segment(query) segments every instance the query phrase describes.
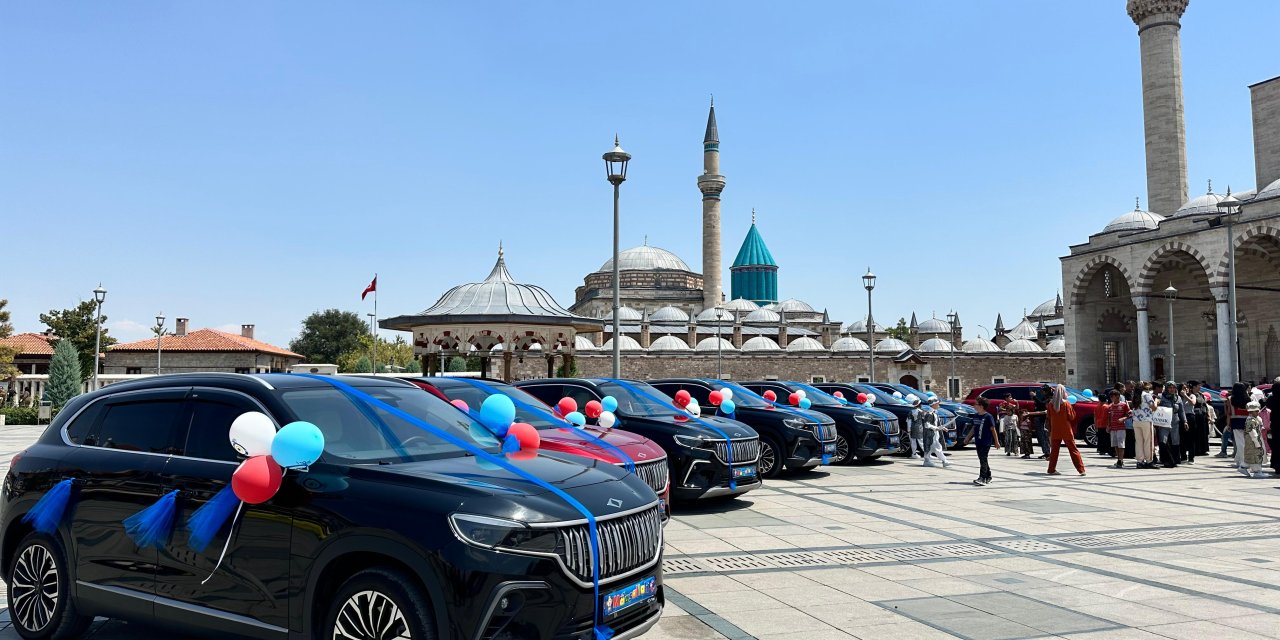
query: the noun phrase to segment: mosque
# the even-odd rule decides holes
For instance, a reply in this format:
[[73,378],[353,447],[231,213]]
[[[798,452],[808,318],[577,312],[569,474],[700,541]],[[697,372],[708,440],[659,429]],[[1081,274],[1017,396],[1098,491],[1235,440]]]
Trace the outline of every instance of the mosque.
[[1187,168],[1179,29],[1189,0],[1129,0],[1126,9],[1139,31],[1146,152],[1147,204],[1121,213],[1062,257],[1067,382],[1083,387],[1123,380],[1199,380],[1226,386],[1235,381],[1263,381],[1280,375],[1280,117],[1280,76],[1250,86],[1254,147],[1254,187],[1235,175],[1231,186],[1216,192],[1214,181],[1204,179],[1205,191],[1191,198]]

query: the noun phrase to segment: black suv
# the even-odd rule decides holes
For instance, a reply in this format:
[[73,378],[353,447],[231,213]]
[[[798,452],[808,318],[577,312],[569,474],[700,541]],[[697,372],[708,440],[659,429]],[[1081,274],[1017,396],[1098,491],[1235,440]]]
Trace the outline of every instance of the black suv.
[[[553,407],[563,397],[571,397],[580,405],[612,395],[617,401],[617,428],[644,436],[666,450],[670,467],[671,494],[673,501],[738,495],[760,486],[758,463],[760,452],[760,439],[752,428],[740,422],[719,417],[703,417],[696,420],[675,406],[673,399],[646,383],[628,380],[556,378],[519,381],[513,384]],[[714,426],[716,431],[703,425],[699,421]]]
[[812,411],[824,414],[836,422],[836,441],[835,454],[830,458],[833,464],[850,464],[856,460],[867,461],[895,453],[899,446],[899,429],[896,417],[888,412],[850,402],[843,403],[837,398],[812,386],[792,381],[760,381],[740,383],[760,395],[767,390],[773,391],[784,404],[789,394],[803,390],[812,404]]
[[836,451],[835,423],[829,418],[819,413],[801,410],[780,410],[769,402],[741,385],[712,379],[684,378],[650,380],[651,385],[670,396],[681,390],[688,391],[705,411],[715,411],[708,397],[713,390],[732,389],[736,419],[754,428],[761,435],[760,472],[764,478],[776,477],[782,470],[811,469],[820,465],[824,454],[831,455]]
[[[637,637],[658,621],[664,602],[661,580],[662,529],[657,496],[642,480],[610,464],[539,456],[511,463],[573,497],[597,517],[602,570],[597,601],[584,516],[562,498],[384,410],[354,399],[324,380],[295,375],[178,374],[115,385],[71,400],[37,442],[16,457],[4,482],[0,545],[13,625],[24,639],[78,638],[94,615],[153,622],[195,632],[292,639],[316,638],[583,639],[591,637],[596,617],[623,637]],[[263,412],[279,425],[302,419],[316,424],[326,436],[323,457],[306,471],[288,471],[277,494],[262,504],[245,506],[236,522],[223,527],[204,551],[193,550],[182,527],[191,513],[227,485],[241,460],[227,439],[231,422],[245,412]],[[462,412],[430,394],[389,381],[342,378],[357,389],[463,439],[475,424]],[[121,522],[178,489],[173,537],[160,549],[134,545]],[[58,527],[49,535],[37,532],[22,519],[49,488],[65,479],[74,479],[71,500]],[[225,562],[214,567],[230,535]]]

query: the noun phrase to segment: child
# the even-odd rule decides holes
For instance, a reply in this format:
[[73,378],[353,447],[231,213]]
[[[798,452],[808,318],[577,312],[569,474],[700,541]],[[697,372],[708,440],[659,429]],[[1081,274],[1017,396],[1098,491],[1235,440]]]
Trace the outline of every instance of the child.
[[1124,401],[1122,394],[1118,390],[1112,389],[1109,394],[1109,401],[1106,405],[1104,426],[1109,437],[1113,454],[1116,458],[1115,469],[1123,468],[1123,462],[1126,446],[1126,422],[1130,416],[1132,410],[1128,403]]
[[1261,437],[1262,421],[1259,415],[1261,406],[1257,400],[1251,400],[1246,406],[1248,416],[1245,421],[1244,432],[1243,463],[1247,466],[1239,470],[1247,477],[1262,477],[1262,465],[1265,459],[1265,453]]
[[935,466],[933,462],[934,458],[938,459],[944,468],[948,467],[949,463],[944,451],[944,443],[947,425],[940,424],[937,411],[941,401],[935,397],[930,402],[930,407],[922,414],[922,425],[926,433],[927,450],[924,456],[924,466]]
[[913,405],[913,409],[909,415],[908,423],[910,446],[910,459],[916,459],[919,457],[916,452],[918,450],[927,455],[927,453],[922,445],[923,441],[923,430],[922,417],[925,412],[921,405],[921,400],[913,395],[909,397]]
[[999,407],[1000,419],[1000,428],[1006,450],[1006,456],[1018,455],[1020,435],[1016,403],[1007,401]]
[[990,483],[992,476],[988,461],[989,450],[993,447],[998,450],[1000,448],[995,417],[988,412],[989,400],[984,397],[979,397],[977,406],[980,422],[974,433],[970,434],[967,442],[977,441],[977,453],[980,463],[980,476],[974,480],[974,486],[984,486]]

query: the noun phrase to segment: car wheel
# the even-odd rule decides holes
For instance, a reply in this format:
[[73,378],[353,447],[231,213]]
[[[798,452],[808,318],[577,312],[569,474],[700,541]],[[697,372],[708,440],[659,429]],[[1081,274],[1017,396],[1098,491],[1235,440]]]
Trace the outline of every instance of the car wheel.
[[381,568],[373,568],[356,573],[342,585],[330,604],[322,632],[322,638],[336,640],[436,640],[435,627],[429,617],[430,608],[424,596],[407,577],[397,571]]
[[778,476],[783,466],[782,447],[775,439],[769,436],[760,436],[760,449],[758,465],[759,473],[762,478],[773,478]]
[[1090,423],[1082,429],[1082,438],[1088,447],[1096,448],[1098,445],[1098,431],[1094,423]]
[[836,439],[836,448],[835,453],[830,456],[830,464],[837,465],[847,465],[852,463],[855,459],[851,452],[850,440],[846,436],[848,435],[842,430],[837,430]]
[[56,540],[46,534],[30,533],[22,540],[14,554],[14,560],[7,573],[9,617],[18,635],[27,640],[59,640],[82,637],[93,618],[79,614],[70,589],[71,576],[65,556]]

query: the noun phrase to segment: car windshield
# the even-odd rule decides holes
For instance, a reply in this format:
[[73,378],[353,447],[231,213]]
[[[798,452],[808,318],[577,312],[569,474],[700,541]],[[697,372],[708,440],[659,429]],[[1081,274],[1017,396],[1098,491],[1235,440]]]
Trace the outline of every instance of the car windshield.
[[808,399],[816,406],[843,406],[843,403],[836,397],[807,384],[792,382],[788,385],[797,390],[804,390]]
[[[561,421],[553,416],[549,407],[536,398],[521,389],[507,385],[486,382],[484,384],[499,393],[510,397],[516,405],[516,422],[525,422],[540,430],[546,430],[567,427],[568,423]],[[493,394],[487,389],[464,381],[439,390],[451,399],[460,399],[466,402],[473,411],[478,411],[485,399]]]
[[617,414],[651,417],[670,417],[681,413],[675,406],[673,399],[646,383],[633,381],[622,382],[604,381],[599,384],[599,389],[605,396],[613,396],[618,402]]
[[[464,449],[380,407],[370,406],[361,400],[350,397],[336,387],[325,386],[284,390],[279,396],[298,419],[314,423],[325,436],[325,461],[358,464],[399,462],[465,455]],[[487,429],[444,401],[416,387],[357,386],[360,391],[464,441],[473,443],[495,452],[497,443]]]
[[770,407],[771,403],[756,393],[746,388],[734,383],[727,383],[723,382],[718,384],[717,388],[722,389],[727,388],[733,390],[733,396],[732,400],[736,407],[743,408],[756,408],[761,409]]

